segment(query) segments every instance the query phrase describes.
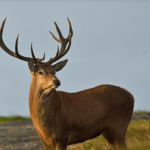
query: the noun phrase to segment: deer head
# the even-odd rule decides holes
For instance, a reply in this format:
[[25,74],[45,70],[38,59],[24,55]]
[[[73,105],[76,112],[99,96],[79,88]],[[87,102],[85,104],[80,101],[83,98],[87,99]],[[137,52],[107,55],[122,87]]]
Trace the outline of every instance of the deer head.
[[71,39],[73,35],[73,32],[71,24],[68,18],[67,18],[69,26],[69,33],[67,38],[64,38],[56,22],[54,22],[55,26],[59,36],[59,39],[57,39],[50,31],[50,33],[55,40],[60,43],[61,43],[61,47],[59,51],[59,46],[58,46],[56,55],[47,62],[42,62],[45,58],[45,52],[43,58],[36,58],[33,51],[32,42],[31,45],[31,50],[32,58],[28,57],[25,57],[19,54],[18,49],[18,43],[19,33],[17,36],[15,44],[15,53],[8,48],[5,44],[2,37],[3,33],[4,25],[5,25],[6,17],[2,23],[0,30],[0,47],[7,53],[12,56],[24,61],[27,61],[29,66],[30,71],[32,75],[32,78],[38,82],[40,87],[39,88],[44,90],[47,89],[53,89],[58,87],[59,85],[60,87],[60,82],[55,75],[57,71],[61,70],[66,64],[67,62],[67,60],[61,61],[53,65],[53,63],[60,59],[61,58],[69,51],[71,44]]

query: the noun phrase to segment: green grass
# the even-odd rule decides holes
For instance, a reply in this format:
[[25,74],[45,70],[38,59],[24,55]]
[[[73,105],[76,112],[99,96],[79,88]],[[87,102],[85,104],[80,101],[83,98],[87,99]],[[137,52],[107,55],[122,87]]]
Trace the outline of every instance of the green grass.
[[6,117],[0,116],[0,124],[3,123],[7,123],[13,121],[18,121],[27,120],[31,120],[31,118],[29,117],[15,116]]
[[[146,120],[148,121],[142,120],[144,121],[139,121],[131,122],[129,125],[126,136],[126,142],[129,149],[130,150],[150,150],[150,120]],[[106,140],[101,136],[98,137],[94,139],[90,140],[89,140],[83,143],[75,145],[68,147],[68,149],[66,150],[111,150],[111,149]]]
[[144,121],[140,121],[132,122],[129,126],[126,139],[128,146],[129,147],[131,147],[131,150],[150,150],[150,120],[142,120]]
[[141,110],[136,110],[138,111],[134,111],[133,114],[150,114],[150,111],[143,110],[145,111]]

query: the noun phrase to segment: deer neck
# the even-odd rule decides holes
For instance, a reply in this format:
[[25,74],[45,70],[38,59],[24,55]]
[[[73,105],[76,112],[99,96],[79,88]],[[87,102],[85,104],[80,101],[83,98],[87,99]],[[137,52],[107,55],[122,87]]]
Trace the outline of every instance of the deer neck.
[[39,135],[41,137],[44,139],[47,139],[48,137],[53,135],[53,131],[54,130],[50,129],[56,126],[54,120],[58,117],[61,105],[61,99],[58,93],[55,89],[47,91],[49,90],[41,90],[41,89],[37,87],[37,83],[32,80],[31,84],[30,89],[29,103],[30,113],[32,120],[33,124]]
[[[30,87],[29,102],[30,112],[32,119],[36,117],[40,117],[40,114],[45,115],[50,115],[50,110],[53,111],[52,109],[54,109],[54,105],[53,104],[55,103],[57,105],[56,103],[59,101],[58,96],[58,92],[54,89],[49,89],[43,90],[39,88],[37,84],[36,79],[32,79]],[[46,112],[49,111],[49,113]]]

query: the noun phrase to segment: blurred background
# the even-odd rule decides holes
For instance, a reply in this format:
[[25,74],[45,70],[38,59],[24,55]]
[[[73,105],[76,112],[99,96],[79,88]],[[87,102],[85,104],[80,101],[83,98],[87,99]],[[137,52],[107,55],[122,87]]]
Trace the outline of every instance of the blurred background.
[[[21,1],[17,0],[13,1],[7,0],[0,0],[0,25],[5,18],[7,18],[4,29],[3,36],[6,45],[13,51],[15,51],[15,42],[17,34],[19,33],[19,39],[18,46],[20,54],[31,58],[30,46],[32,42],[36,57],[42,57],[45,51],[46,57],[45,61],[47,61],[56,54],[58,42],[54,41],[49,32],[50,31],[54,33],[57,37],[57,33],[53,22],[56,21],[64,36],[67,37],[69,29],[68,27],[67,16],[71,20],[74,33],[70,50],[65,57],[60,60],[68,59],[69,61],[63,70],[57,73],[57,77],[61,80],[62,85],[56,90],[60,90],[70,92],[75,92],[93,87],[102,84],[113,84],[124,88],[131,92],[135,99],[135,110],[150,110],[150,1],[142,0],[99,0],[95,1],[89,0],[61,0],[37,1],[31,0]],[[7,54],[0,48],[0,116],[19,115],[26,116],[30,116],[28,102],[31,77],[27,63],[12,57]]]

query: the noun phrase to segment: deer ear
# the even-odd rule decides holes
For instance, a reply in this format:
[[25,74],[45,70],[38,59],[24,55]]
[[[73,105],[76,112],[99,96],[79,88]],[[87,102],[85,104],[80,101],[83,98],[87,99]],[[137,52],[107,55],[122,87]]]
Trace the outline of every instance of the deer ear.
[[34,63],[32,62],[34,61],[29,60],[28,63],[29,68],[31,72],[37,72],[38,69],[36,64]]
[[68,60],[63,60],[65,61],[61,61],[56,64],[52,66],[53,68],[56,72],[61,70],[66,64]]

